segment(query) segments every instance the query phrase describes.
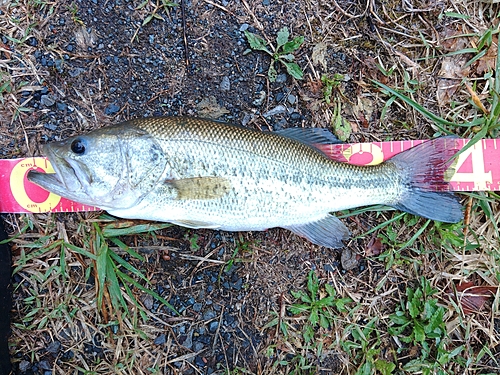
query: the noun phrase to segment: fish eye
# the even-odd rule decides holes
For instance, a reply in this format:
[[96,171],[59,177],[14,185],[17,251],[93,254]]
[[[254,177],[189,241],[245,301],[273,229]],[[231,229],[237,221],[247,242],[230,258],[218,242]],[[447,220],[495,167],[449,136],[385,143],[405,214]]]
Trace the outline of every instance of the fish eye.
[[82,155],[84,154],[86,149],[85,144],[85,142],[81,139],[75,139],[71,144],[71,149],[75,154]]

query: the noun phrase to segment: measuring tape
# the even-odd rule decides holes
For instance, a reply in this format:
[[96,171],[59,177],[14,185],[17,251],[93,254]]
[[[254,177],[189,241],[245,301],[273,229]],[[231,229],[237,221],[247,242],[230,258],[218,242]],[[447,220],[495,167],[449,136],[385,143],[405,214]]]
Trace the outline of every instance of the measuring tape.
[[[34,169],[48,173],[55,173],[47,158],[40,157],[0,160],[0,212],[7,213],[26,213],[96,211],[98,208],[74,202],[47,191],[28,181],[26,177],[29,170]],[[476,143],[458,157],[455,174],[450,178],[450,191],[493,191],[500,190],[500,139],[487,139]],[[373,165],[378,164],[405,150],[424,142],[420,140],[414,141],[397,141],[351,144],[320,145],[320,148],[331,158],[337,161],[360,165]],[[456,139],[457,148],[461,148],[470,140],[464,139]]]

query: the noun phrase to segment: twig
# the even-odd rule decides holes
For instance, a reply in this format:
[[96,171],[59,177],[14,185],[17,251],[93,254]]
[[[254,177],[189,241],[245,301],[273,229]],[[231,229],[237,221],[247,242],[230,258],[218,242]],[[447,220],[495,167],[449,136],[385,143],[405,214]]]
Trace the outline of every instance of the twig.
[[183,37],[184,47],[185,59],[186,67],[189,67],[189,58],[187,38],[185,14],[185,0],[181,0],[181,11],[182,17]]

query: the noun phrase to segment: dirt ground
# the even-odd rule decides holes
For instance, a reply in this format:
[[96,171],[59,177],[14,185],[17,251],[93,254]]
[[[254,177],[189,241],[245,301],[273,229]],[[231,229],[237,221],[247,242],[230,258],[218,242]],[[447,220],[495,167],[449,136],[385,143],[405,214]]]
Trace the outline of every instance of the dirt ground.
[[[442,227],[408,215],[366,235],[369,230],[397,216],[391,211],[370,211],[343,219],[354,236],[342,252],[315,246],[285,230],[275,229],[257,233],[232,233],[171,227],[153,233],[119,237],[143,256],[142,262],[121,252],[113,242],[109,246],[146,275],[152,289],[176,308],[178,315],[144,292],[134,288],[141,310],[124,294],[130,309],[127,315],[117,306],[97,306],[93,262],[57,241],[62,240],[91,251],[95,228],[107,225],[110,219],[93,212],[43,215],[3,215],[13,237],[14,275],[14,306],[10,346],[16,374],[321,374],[418,373],[406,364],[423,357],[421,343],[406,343],[389,331],[390,317],[423,275],[437,291],[436,300],[444,307],[448,353],[460,352],[426,373],[500,373],[500,320],[498,291],[476,314],[460,314],[449,294],[459,280],[497,287],[500,280],[497,228],[500,201],[490,196],[491,216],[483,212],[484,206],[463,194],[463,204],[473,207],[465,236],[461,225]],[[4,159],[40,155],[41,144],[135,117],[170,115],[209,117],[258,129],[273,131],[294,126],[328,128],[351,142],[429,138],[443,131],[413,108],[399,101],[386,105],[390,97],[372,83],[372,79],[400,90],[425,108],[452,121],[473,117],[478,113],[460,79],[469,78],[486,103],[487,88],[482,80],[495,53],[490,51],[466,70],[459,60],[445,66],[451,51],[477,47],[480,36],[489,28],[498,31],[498,4],[489,2],[423,1],[371,1],[191,0],[165,10],[161,1],[108,0],[44,1],[40,0],[0,1],[0,156]],[[322,307],[334,315],[327,327],[315,327],[311,342],[303,337],[308,315],[291,313],[290,307],[299,302],[291,291],[305,291],[310,270],[319,278],[321,299],[327,295],[325,283],[334,287],[337,298],[348,298],[347,308]],[[292,37],[305,36],[305,41],[294,57],[304,72],[303,80],[293,79],[279,63],[276,82],[268,80],[269,55],[251,50],[243,31],[255,33],[274,45],[278,31],[286,25]],[[323,75],[331,78],[339,74],[330,98],[325,101]],[[462,244],[437,235],[445,231],[462,234]],[[470,128],[450,129],[459,136],[472,137]],[[393,370],[383,369],[379,363],[395,363]],[[437,348],[426,362],[437,363]],[[335,127],[337,119],[349,129]],[[494,31],[492,49],[497,49]],[[417,230],[428,225],[423,235]]]

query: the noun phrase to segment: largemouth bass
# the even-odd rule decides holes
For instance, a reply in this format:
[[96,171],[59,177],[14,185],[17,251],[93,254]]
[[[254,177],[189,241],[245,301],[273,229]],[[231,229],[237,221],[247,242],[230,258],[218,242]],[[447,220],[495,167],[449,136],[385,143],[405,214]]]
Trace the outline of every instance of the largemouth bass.
[[53,166],[55,175],[29,171],[29,180],[52,192],[81,203],[99,207],[118,217],[169,222],[191,228],[208,228],[232,231],[258,231],[276,227],[285,228],[319,245],[338,249],[349,236],[348,228],[332,212],[367,205],[382,204],[442,222],[459,222],[462,217],[461,205],[455,195],[449,192],[445,176],[451,158],[454,154],[453,139],[443,138],[426,142],[400,154],[379,165],[362,167],[332,161],[314,145],[333,143],[333,135],[325,129],[292,128],[277,132],[262,132],[203,119],[176,117],[158,117],[132,120],[43,146],[43,150]]

